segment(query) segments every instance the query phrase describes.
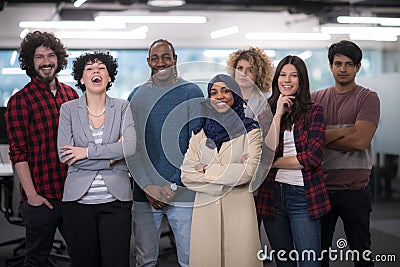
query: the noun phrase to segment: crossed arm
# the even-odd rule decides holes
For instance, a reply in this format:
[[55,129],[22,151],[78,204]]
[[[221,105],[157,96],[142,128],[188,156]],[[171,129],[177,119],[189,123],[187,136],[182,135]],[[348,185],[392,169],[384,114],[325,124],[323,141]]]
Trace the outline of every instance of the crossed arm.
[[371,122],[360,120],[356,122],[354,127],[333,129],[326,131],[326,141],[325,146],[330,149],[340,151],[348,152],[355,151],[359,151],[367,149],[370,145],[377,128],[377,126]]

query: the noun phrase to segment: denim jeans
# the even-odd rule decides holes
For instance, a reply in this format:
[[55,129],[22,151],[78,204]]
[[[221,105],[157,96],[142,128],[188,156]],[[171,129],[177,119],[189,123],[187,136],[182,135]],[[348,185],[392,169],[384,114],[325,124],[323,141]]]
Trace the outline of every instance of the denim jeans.
[[[342,219],[346,238],[350,249],[359,251],[359,255],[362,255],[363,252],[371,249],[370,218],[370,214],[372,210],[371,198],[372,198],[371,192],[369,187],[358,190],[332,190],[328,191],[329,196],[332,207],[331,211],[321,218],[322,240],[322,249],[327,250],[333,245],[332,243],[337,221],[339,217]],[[354,259],[354,266],[374,266],[374,263],[359,256],[359,260]],[[329,266],[329,259],[325,256],[322,265],[324,267]]]
[[[311,220],[308,215],[306,199],[303,186],[297,186],[275,182],[275,215],[274,220],[268,220],[264,219],[264,226],[273,250],[274,250],[274,258],[278,267],[297,266],[296,260],[301,267],[319,266],[318,258],[321,250],[320,227],[320,219],[315,219]],[[277,252],[281,250],[281,255]],[[297,260],[296,255],[299,255]],[[310,261],[308,256],[311,256]]]
[[189,267],[190,239],[192,215],[193,207],[187,207],[168,205],[159,210],[154,209],[149,202],[139,202],[135,201],[133,209],[133,223],[136,251],[136,267],[152,267],[156,266],[159,252],[159,242],[161,231],[161,224],[164,216],[166,216],[173,231],[177,248],[178,262],[181,267]]

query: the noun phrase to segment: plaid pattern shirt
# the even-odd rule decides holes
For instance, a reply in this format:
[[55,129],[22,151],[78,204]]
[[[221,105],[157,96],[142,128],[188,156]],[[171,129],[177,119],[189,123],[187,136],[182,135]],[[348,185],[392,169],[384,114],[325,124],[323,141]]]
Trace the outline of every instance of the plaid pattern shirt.
[[[30,82],[22,89],[13,95],[10,99],[7,106],[7,110],[5,115],[10,148],[10,158],[13,164],[24,161],[28,162],[34,186],[38,194],[46,198],[61,200],[65,178],[67,173],[67,166],[59,161],[57,150],[57,139],[59,116],[59,112],[61,104],[78,97],[77,92],[70,87],[57,81],[56,79],[57,92],[54,97],[48,85],[33,77]],[[22,200],[26,199],[26,195],[21,186],[21,196]]]
[[[294,124],[294,137],[298,160],[303,167],[302,172],[304,183],[305,195],[307,203],[309,216],[312,220],[318,218],[327,213],[331,208],[324,179],[324,176],[321,167],[324,151],[325,136],[326,126],[325,115],[321,106],[313,104],[310,109],[310,122],[308,127],[305,127],[303,120]],[[274,201],[274,183],[278,168],[271,168],[265,180],[259,189],[256,202],[257,214],[268,219],[273,219],[275,214]],[[279,144],[275,152],[275,159],[283,156],[283,142],[284,128],[280,132]],[[262,124],[264,114],[260,114],[259,119],[260,123]]]

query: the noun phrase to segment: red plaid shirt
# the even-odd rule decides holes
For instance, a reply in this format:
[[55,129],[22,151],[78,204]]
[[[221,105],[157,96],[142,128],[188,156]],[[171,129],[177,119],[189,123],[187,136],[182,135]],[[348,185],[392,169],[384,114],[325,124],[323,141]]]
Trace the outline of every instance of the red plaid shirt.
[[[61,200],[65,178],[67,173],[67,166],[59,162],[57,150],[57,139],[59,116],[59,112],[61,104],[78,97],[77,92],[70,87],[57,81],[56,79],[57,92],[54,97],[48,85],[33,77],[30,82],[22,89],[13,95],[8,102],[7,109],[5,116],[10,147],[10,158],[13,164],[21,162],[27,161],[29,165],[33,183],[38,194],[44,197],[48,198]],[[21,186],[22,200],[26,199],[26,195]]]
[[[324,152],[325,134],[326,126],[325,115],[322,107],[317,104],[313,104],[310,109],[310,122],[308,127],[303,127],[305,126],[303,121],[294,124],[294,137],[298,160],[303,167],[302,172],[304,181],[305,195],[307,202],[309,218],[313,219],[318,218],[327,213],[331,208],[324,179],[324,176],[321,167]],[[278,168],[272,168],[267,175],[266,179],[260,187],[258,192],[256,206],[258,215],[262,217],[267,217],[267,219],[273,219],[275,213],[274,202],[274,183]],[[275,152],[275,159],[283,156],[283,142],[284,128],[280,132],[279,144]],[[259,119],[261,125],[262,123],[264,114],[260,114]]]

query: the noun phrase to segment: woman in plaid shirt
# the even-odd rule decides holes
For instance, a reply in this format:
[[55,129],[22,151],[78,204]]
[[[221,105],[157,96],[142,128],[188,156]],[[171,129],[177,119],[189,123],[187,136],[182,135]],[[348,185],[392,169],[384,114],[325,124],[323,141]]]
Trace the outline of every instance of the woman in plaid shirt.
[[[276,142],[277,146],[273,165],[259,191],[257,198],[257,215],[263,219],[265,228],[274,252],[284,251],[277,259],[277,266],[297,266],[296,260],[300,262],[300,266],[319,266],[318,258],[320,253],[320,217],[330,210],[330,205],[321,167],[324,149],[326,123],[323,109],[317,104],[311,102],[309,83],[306,66],[302,59],[296,56],[285,56],[278,65],[272,83],[272,95],[268,100],[274,115],[273,122],[265,140],[267,146],[272,141]],[[302,256],[302,252],[306,250],[310,252],[311,259]],[[259,118],[261,125],[263,121],[263,113]],[[296,248],[297,253],[289,253]],[[293,255],[300,255],[294,260]]]

